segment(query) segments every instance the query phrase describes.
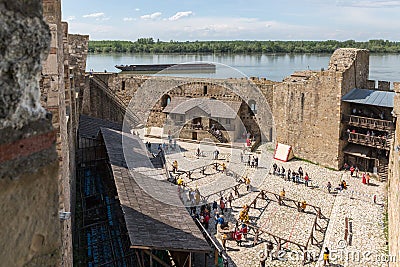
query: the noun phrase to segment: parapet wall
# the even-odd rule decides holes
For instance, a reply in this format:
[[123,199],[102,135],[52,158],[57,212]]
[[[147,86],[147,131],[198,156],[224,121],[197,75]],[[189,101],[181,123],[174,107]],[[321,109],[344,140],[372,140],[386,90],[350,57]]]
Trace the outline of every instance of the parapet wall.
[[[257,107],[257,113],[253,118],[248,115],[241,118],[245,123],[248,130],[257,135],[259,134],[260,128],[270,141],[274,131],[272,114],[273,92],[273,87],[276,82],[260,79],[217,79],[195,78],[163,77],[151,77],[122,74],[96,73],[94,75],[108,85],[113,92],[120,99],[139,117],[144,125],[153,126],[162,126],[165,121],[166,115],[162,112],[163,108],[161,104],[162,97],[167,95],[171,97],[206,97],[224,101],[243,101],[246,103],[253,101]],[[85,114],[92,114],[98,112],[93,109],[98,108],[89,101],[82,99],[86,105],[86,109],[91,110]],[[107,110],[115,108],[106,106],[101,106]],[[90,102],[90,108],[87,107]],[[106,103],[99,99],[102,103]]]
[[394,109],[393,111],[396,116],[396,130],[394,136],[394,140],[392,148],[390,153],[389,170],[389,175],[388,200],[389,240],[389,255],[396,256],[397,258],[397,262],[390,263],[390,267],[396,267],[400,266],[400,229],[398,225],[400,220],[399,204],[400,202],[400,83],[394,83],[394,89],[396,93],[394,100]]
[[0,38],[0,51],[0,82],[1,86],[0,95],[0,210],[1,217],[0,224],[0,252],[1,266],[60,266],[60,229],[58,193],[58,165],[55,144],[55,133],[52,128],[51,117],[42,107],[39,101],[39,80],[41,69],[41,60],[47,56],[50,40],[49,28],[43,20],[41,1],[37,0],[26,1],[18,0],[10,1],[0,0],[0,20],[2,24],[2,38]]

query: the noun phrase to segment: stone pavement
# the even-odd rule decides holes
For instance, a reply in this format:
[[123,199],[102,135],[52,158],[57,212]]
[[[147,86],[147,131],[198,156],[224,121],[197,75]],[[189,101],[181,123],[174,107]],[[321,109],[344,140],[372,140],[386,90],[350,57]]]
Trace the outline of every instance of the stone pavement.
[[[273,160],[272,152],[265,147],[261,147],[261,154],[257,154],[260,164],[259,168],[250,168],[240,161],[240,153],[244,153],[241,149],[218,148],[220,155],[225,155],[223,160],[218,160],[219,163],[225,162],[227,168],[239,174],[250,178],[252,186],[251,192],[246,192],[244,185],[240,189],[240,197],[233,200],[232,207],[225,215],[225,219],[235,222],[243,205],[251,203],[257,195],[261,189],[276,193],[280,192],[284,188],[286,192],[286,197],[320,207],[323,216],[328,219],[320,221],[324,231],[316,233],[316,238],[332,251],[331,263],[336,264],[331,266],[387,266],[386,263],[377,262],[377,258],[387,251],[386,240],[384,229],[384,208],[386,196],[386,184],[373,180],[370,186],[362,184],[361,178],[350,177],[349,173],[327,169],[313,164],[295,159],[289,162],[282,162]],[[256,221],[258,226],[262,225],[276,235],[301,243],[305,243],[315,216],[308,214],[300,214],[296,211],[281,207],[271,202],[262,215],[256,210],[250,212],[250,216],[259,217]],[[261,235],[259,244],[253,246],[253,234],[250,232],[242,247],[238,246],[235,241],[227,240],[227,252],[230,258],[230,266],[259,266],[259,254],[265,247],[265,241],[270,238],[266,235]],[[212,153],[216,148],[212,146],[200,145],[201,151],[205,152],[203,157],[195,157],[198,144],[177,142],[182,152],[173,150],[167,154],[167,162],[171,163],[176,159],[179,164],[179,169],[190,170],[216,162],[212,157]],[[231,177],[214,171],[210,167],[208,175],[188,184],[193,188],[198,188],[202,196],[212,194],[235,184],[235,180]],[[284,166],[285,169],[297,170],[300,166],[309,174],[311,180],[309,188],[302,184],[297,184],[270,173],[270,167],[274,161],[279,167]],[[279,259],[268,259],[267,266],[301,266],[302,257],[299,253],[299,248],[289,244],[282,247],[288,252]],[[328,193],[325,185],[329,180],[334,188],[344,179],[348,183],[348,189],[342,192]],[[345,244],[345,224],[346,216],[352,224],[352,237],[351,244]],[[317,258],[321,252],[321,248],[314,245],[309,247],[309,251]],[[370,252],[368,259],[355,257],[364,252]],[[215,235],[213,221],[211,219],[210,232]],[[309,266],[322,266],[321,261],[309,264]],[[373,203],[373,195],[376,195],[378,204]],[[228,196],[230,192],[225,192],[224,197]],[[218,197],[208,199],[212,201]],[[200,172],[196,176],[201,177]],[[264,204],[259,202],[260,207]],[[347,254],[351,254],[350,259]]]

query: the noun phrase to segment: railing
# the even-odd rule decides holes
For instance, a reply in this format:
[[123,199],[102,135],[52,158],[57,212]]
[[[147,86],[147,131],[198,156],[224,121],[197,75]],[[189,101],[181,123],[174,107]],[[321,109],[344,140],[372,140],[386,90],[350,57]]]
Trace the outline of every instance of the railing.
[[118,108],[122,110],[130,121],[135,125],[135,127],[141,126],[140,119],[133,112],[129,110],[126,104],[120,99],[118,95],[114,93],[104,81],[100,79],[95,76],[90,76],[91,82],[92,82],[96,84],[112,101],[116,104]]
[[349,124],[355,126],[357,126],[365,128],[381,130],[387,131],[391,131],[395,129],[394,124],[392,121],[377,119],[352,115],[350,115],[348,119]]
[[347,133],[348,137],[348,142],[350,142],[364,145],[377,148],[388,150],[390,150],[390,140],[385,137],[374,136],[357,133]]
[[213,130],[210,129],[207,131],[211,134],[216,138],[217,138],[218,141],[222,143],[226,143],[228,141],[224,136],[221,130],[219,135],[218,133],[217,135],[217,132]]

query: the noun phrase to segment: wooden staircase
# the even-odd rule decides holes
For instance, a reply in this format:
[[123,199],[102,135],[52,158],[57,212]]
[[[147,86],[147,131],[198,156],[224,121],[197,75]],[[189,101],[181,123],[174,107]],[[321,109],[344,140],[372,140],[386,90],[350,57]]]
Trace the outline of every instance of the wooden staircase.
[[388,168],[389,162],[386,160],[379,160],[378,172],[379,178],[381,182],[386,182],[388,179]]
[[227,143],[228,141],[223,135],[221,131],[221,135],[217,135],[214,130],[209,129],[208,132],[212,135],[221,143]]

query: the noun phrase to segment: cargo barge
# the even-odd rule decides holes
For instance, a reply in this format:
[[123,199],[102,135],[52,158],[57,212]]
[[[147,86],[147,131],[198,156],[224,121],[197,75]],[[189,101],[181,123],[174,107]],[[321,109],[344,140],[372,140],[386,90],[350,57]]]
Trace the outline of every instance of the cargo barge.
[[197,71],[201,72],[206,71],[215,72],[216,66],[215,64],[209,63],[184,63],[182,64],[148,64],[142,65],[144,64],[136,65],[116,65],[115,67],[123,71],[147,72],[155,72],[164,70],[171,71]]

